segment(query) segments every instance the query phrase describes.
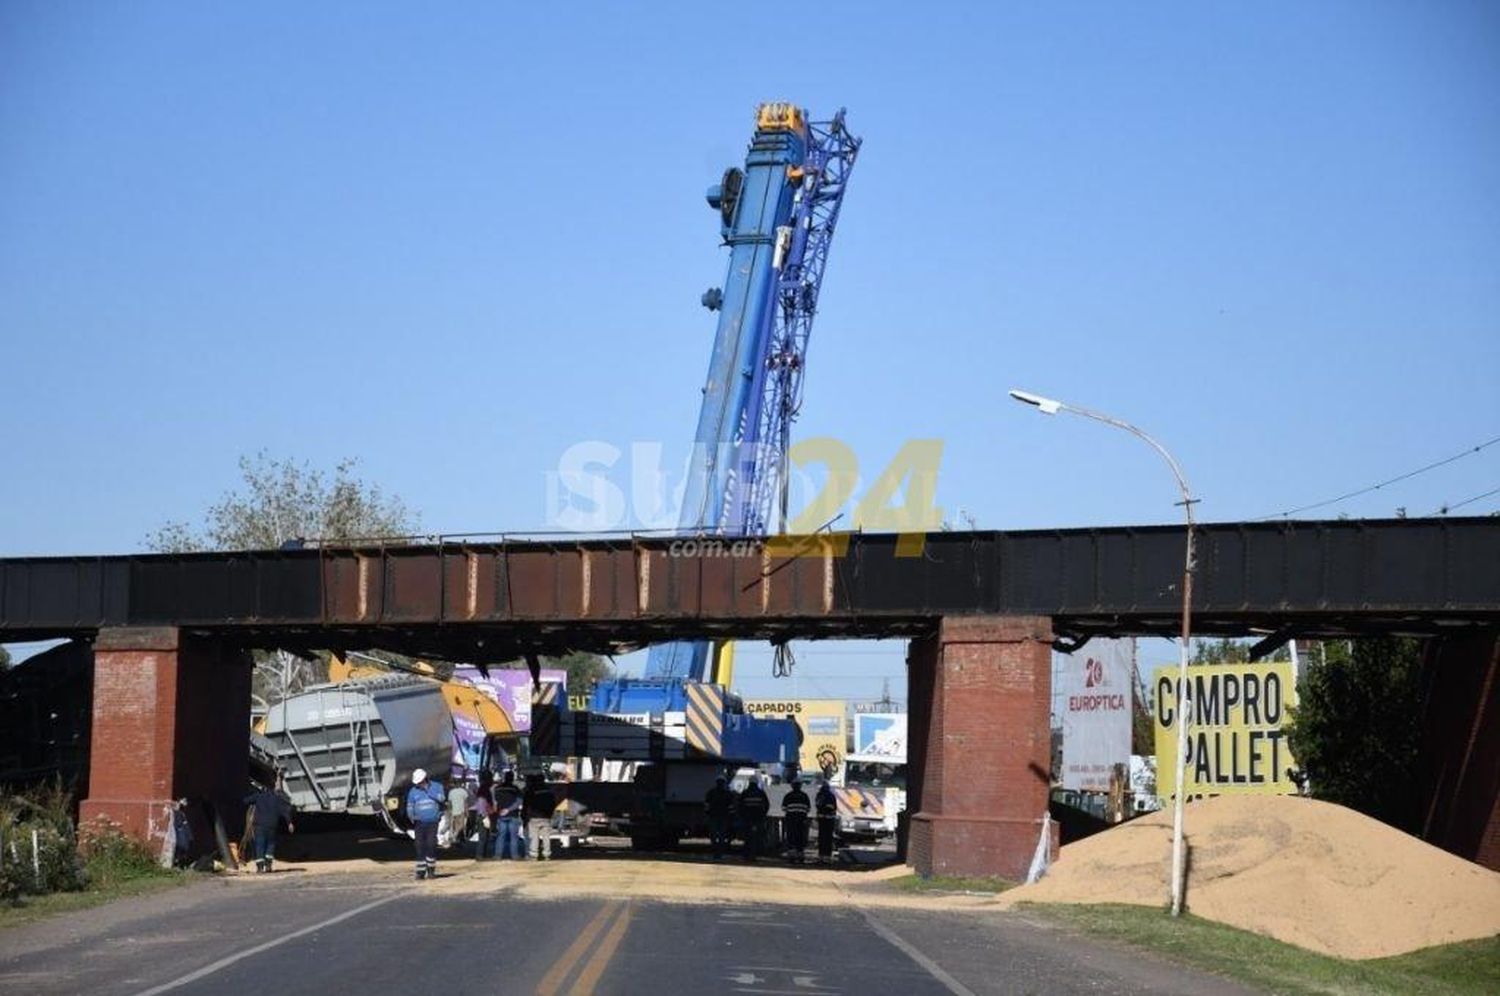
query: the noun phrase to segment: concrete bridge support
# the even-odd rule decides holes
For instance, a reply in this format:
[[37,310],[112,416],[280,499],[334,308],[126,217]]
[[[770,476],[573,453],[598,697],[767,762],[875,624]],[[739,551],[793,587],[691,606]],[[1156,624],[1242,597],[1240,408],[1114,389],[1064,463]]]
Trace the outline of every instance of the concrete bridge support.
[[[908,655],[909,707],[909,814],[908,862],[919,874],[1023,878],[1036,848],[1049,798],[1050,768],[1051,621],[1043,617],[949,617],[942,620],[934,634],[912,641]],[[1051,846],[1055,854],[1057,839],[1054,825]]]
[[[94,690],[88,794],[80,807],[83,822],[103,817],[118,823],[131,836],[158,841],[165,830],[165,807],[171,799],[182,798],[209,803],[222,815],[231,834],[238,831],[241,799],[247,784],[251,665],[249,655],[212,640],[170,628],[101,629],[94,650]],[[212,840],[204,808],[195,804],[189,810],[199,844]]]

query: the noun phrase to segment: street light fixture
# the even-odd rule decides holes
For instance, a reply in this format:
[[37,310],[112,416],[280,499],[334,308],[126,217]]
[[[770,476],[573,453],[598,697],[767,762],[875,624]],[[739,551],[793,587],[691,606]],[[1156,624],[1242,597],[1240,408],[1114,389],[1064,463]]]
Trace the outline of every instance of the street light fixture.
[[1177,705],[1177,747],[1172,859],[1171,910],[1173,916],[1180,915],[1182,906],[1184,869],[1184,784],[1189,715],[1184,705],[1188,692],[1188,674],[1194,552],[1193,498],[1187,481],[1178,463],[1163,445],[1135,425],[1108,415],[1017,389],[1008,391],[1013,399],[1036,408],[1047,415],[1068,412],[1125,430],[1149,444],[1167,463],[1181,492],[1186,521],[1185,559],[1182,585],[1183,599]]

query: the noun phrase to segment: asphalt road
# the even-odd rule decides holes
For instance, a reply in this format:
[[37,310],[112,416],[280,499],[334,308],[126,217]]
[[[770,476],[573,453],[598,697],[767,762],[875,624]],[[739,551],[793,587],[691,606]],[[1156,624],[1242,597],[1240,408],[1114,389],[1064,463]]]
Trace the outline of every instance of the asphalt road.
[[253,882],[212,882],[0,931],[0,993],[179,994],[267,993],[288,996],[434,991],[510,994],[688,994],[733,993],[798,996],[903,994],[1082,993],[1239,993],[1245,991],[1221,980],[1008,915],[986,917],[907,910],[864,911],[791,906],[665,904],[622,897],[523,901],[504,893],[447,895],[412,884],[355,875],[287,876]]

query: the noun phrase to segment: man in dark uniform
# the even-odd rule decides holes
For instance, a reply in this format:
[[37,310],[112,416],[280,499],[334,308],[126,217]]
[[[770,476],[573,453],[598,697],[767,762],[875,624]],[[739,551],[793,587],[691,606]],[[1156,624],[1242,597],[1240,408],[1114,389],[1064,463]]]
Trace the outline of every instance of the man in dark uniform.
[[811,808],[811,801],[801,786],[801,779],[794,779],[790,791],[784,796],[782,804],[786,842],[790,860],[796,863],[803,863],[808,839],[808,821]]
[[282,774],[277,770],[275,786],[262,788],[244,797],[243,801],[254,809],[252,822],[256,863],[256,872],[273,872],[275,846],[280,823],[285,821],[289,832],[295,833],[291,804],[280,790],[283,783]]
[[825,863],[831,859],[837,823],[837,801],[827,776],[821,779],[815,802],[815,808],[818,827],[818,863]]
[[726,777],[720,776],[705,797],[704,806],[707,817],[713,856],[716,860],[721,859],[728,846],[731,834],[731,819],[734,800],[733,794],[727,787]]
[[764,831],[764,823],[769,810],[769,798],[753,775],[750,781],[739,797],[738,804],[741,817],[744,823],[745,841],[744,855],[747,861],[753,862],[760,853]]

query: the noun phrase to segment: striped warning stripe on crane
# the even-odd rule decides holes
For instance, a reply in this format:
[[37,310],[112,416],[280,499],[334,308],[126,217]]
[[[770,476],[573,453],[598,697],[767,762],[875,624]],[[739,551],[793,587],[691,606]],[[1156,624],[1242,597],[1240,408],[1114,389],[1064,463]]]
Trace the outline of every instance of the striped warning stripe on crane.
[[723,725],[724,691],[722,686],[709,683],[687,683],[686,688],[687,695],[686,722],[686,742],[689,748],[711,756],[722,756],[723,742]]

